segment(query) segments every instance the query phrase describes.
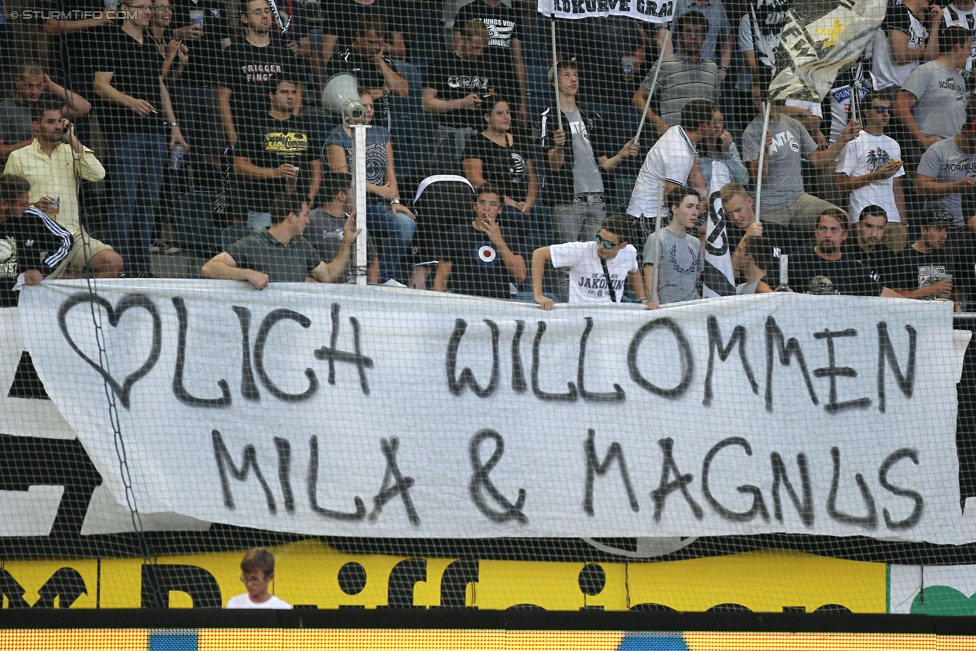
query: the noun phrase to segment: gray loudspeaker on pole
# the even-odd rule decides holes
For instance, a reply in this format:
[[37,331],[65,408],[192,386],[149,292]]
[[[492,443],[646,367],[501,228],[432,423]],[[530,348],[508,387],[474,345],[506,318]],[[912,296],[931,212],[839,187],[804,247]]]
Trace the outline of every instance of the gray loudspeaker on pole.
[[359,98],[358,83],[356,77],[349,73],[339,73],[328,80],[322,92],[322,102],[324,107],[334,114],[340,115],[345,123],[353,130],[353,153],[350,168],[353,179],[353,194],[357,225],[362,232],[356,243],[355,256],[356,282],[360,285],[366,285],[367,253],[366,175],[365,146],[367,125],[362,123],[365,117],[365,109]]

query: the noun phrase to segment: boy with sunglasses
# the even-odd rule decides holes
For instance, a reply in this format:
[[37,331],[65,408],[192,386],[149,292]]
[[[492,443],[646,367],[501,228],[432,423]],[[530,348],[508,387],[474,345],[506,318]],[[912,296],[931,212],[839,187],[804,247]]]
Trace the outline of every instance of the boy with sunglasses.
[[886,93],[874,91],[865,96],[863,101],[865,126],[857,137],[848,143],[841,154],[834,179],[836,191],[848,193],[850,215],[860,215],[863,209],[869,206],[882,206],[887,216],[887,224],[885,244],[893,250],[903,250],[907,237],[907,222],[901,179],[905,172],[899,143],[884,133],[893,116],[893,103]]
[[233,597],[228,601],[227,609],[293,609],[290,604],[277,597],[270,594],[268,588],[274,578],[275,560],[272,552],[262,548],[255,548],[246,553],[240,564],[242,574],[240,578],[245,585],[247,593]]
[[651,309],[658,306],[649,304],[645,294],[637,260],[636,249],[625,240],[630,228],[629,220],[624,215],[612,215],[603,220],[593,242],[572,242],[542,247],[535,250],[532,257],[532,279],[533,297],[543,310],[553,309],[553,300],[543,295],[543,276],[546,264],[550,261],[555,268],[569,270],[569,303],[622,303],[625,288],[624,281],[625,277],[636,294],[639,302]]

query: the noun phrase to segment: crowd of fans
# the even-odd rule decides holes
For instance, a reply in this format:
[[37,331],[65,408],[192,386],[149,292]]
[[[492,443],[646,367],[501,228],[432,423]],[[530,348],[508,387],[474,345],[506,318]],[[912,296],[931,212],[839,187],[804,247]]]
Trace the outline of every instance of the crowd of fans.
[[[0,276],[5,304],[16,303],[12,285],[77,275],[153,277],[152,253],[189,252],[209,260],[199,272],[206,277],[246,280],[259,289],[276,280],[354,280],[351,164],[354,126],[325,111],[319,97],[327,79],[340,72],[354,75],[365,110],[367,276],[369,283],[531,300],[548,309],[557,301],[633,301],[652,306],[714,295],[782,290],[948,300],[965,310],[976,302],[976,111],[968,75],[976,58],[976,5],[967,0],[941,8],[924,0],[894,2],[860,60],[842,70],[822,103],[766,98],[790,0],[677,0],[671,25],[615,17],[557,20],[553,46],[549,21],[530,2],[381,0],[51,0],[24,10],[0,0],[0,70],[10,83],[0,112]],[[768,129],[761,112],[770,103]]]

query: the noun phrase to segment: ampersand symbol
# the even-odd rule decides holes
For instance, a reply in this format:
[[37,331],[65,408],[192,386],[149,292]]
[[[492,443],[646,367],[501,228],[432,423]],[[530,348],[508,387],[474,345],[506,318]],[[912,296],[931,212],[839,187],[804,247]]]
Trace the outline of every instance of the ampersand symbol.
[[[519,488],[518,498],[514,504],[508,501],[489,479],[489,475],[504,453],[504,441],[501,435],[492,429],[483,429],[474,436],[469,446],[469,453],[473,474],[469,488],[469,492],[474,503],[485,516],[496,522],[504,522],[515,518],[522,524],[528,524],[528,518],[522,511],[526,498],[526,490]],[[487,463],[481,464],[480,449],[482,442],[489,438],[495,441],[495,449]],[[503,509],[496,511],[489,507],[483,495],[483,491],[487,492],[489,497]]]

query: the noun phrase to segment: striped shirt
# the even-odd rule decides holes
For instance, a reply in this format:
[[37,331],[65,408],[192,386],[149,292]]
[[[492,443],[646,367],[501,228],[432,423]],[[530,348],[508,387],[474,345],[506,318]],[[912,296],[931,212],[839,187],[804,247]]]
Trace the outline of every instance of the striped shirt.
[[[34,268],[46,276],[52,273],[67,257],[73,247],[73,236],[56,222],[38,209],[31,207],[22,216],[10,218],[0,224],[0,239],[6,240],[5,250],[9,249],[7,259],[8,275],[19,274]],[[16,266],[12,264],[15,258]]]

